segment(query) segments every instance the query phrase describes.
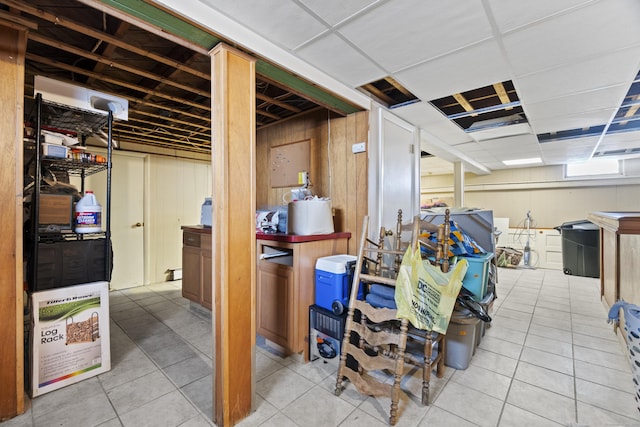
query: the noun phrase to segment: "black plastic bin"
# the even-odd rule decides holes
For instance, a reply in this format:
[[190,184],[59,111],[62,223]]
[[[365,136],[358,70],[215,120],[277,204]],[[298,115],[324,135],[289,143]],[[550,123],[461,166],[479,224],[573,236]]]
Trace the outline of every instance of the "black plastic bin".
[[578,276],[598,278],[600,275],[600,234],[598,226],[587,220],[567,222],[554,228],[562,234],[562,248],[563,270],[565,274]]

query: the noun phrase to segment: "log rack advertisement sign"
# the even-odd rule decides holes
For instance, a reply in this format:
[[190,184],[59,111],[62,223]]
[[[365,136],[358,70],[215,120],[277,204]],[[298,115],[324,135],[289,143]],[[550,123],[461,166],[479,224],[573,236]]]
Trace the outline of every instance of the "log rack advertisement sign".
[[108,307],[108,283],[104,281],[32,293],[32,300],[32,388],[31,393],[34,397],[110,370],[109,314]]

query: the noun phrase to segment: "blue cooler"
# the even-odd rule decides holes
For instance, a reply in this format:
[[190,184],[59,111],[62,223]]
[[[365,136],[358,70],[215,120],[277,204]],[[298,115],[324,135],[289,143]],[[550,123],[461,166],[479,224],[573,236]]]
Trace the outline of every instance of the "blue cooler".
[[[332,311],[336,314],[341,314],[348,305],[349,300],[350,286],[353,279],[353,273],[357,258],[352,255],[335,255],[331,256],[317,258],[315,272],[315,304],[328,310]],[[362,298],[361,291],[358,297]]]
[[464,257],[468,262],[468,268],[461,285],[474,294],[474,299],[479,302],[482,301],[487,293],[489,274],[489,265],[494,256],[493,252],[484,254]]

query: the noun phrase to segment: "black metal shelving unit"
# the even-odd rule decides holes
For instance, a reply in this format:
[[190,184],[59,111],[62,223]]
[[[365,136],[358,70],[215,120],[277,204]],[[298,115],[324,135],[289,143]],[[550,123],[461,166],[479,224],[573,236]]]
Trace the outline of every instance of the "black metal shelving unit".
[[[58,277],[45,284],[41,283],[39,276],[40,271],[48,267],[41,265],[41,250],[58,258],[59,263],[72,262],[63,258],[70,252],[84,256],[84,260],[75,260],[76,264],[83,261],[93,264],[86,268],[96,268],[98,263],[104,270],[91,276],[92,281],[102,280],[110,281],[111,277],[112,261],[110,221],[111,203],[112,138],[113,113],[109,111],[103,114],[48,102],[36,93],[35,112],[32,116],[32,124],[35,128],[35,159],[34,186],[32,191],[28,237],[26,243],[28,247],[28,272],[27,279],[30,292],[84,283],[82,274],[71,275],[71,277]],[[85,177],[105,171],[107,175],[106,190],[106,203],[102,217],[106,217],[105,231],[98,233],[41,233],[39,225],[40,204],[43,168],[49,171],[66,173],[71,176],[77,176],[81,178],[80,194],[84,193]],[[42,146],[44,141],[43,129],[77,134],[79,139],[102,132],[107,127],[107,163],[100,163],[43,156]],[[104,251],[96,256],[95,252],[100,250]]]

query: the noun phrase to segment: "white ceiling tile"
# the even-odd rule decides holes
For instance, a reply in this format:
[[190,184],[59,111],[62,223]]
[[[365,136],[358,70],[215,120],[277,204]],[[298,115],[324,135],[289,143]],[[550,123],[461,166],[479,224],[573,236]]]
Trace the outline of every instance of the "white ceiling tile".
[[597,143],[598,139],[597,137],[588,137],[584,138],[580,138],[558,141],[542,143],[540,147],[545,162],[562,163],[579,162],[588,160],[591,156],[593,150]]
[[327,30],[327,26],[308,13],[296,2],[289,0],[200,0],[201,2],[210,6],[240,23],[268,40],[288,49],[292,49],[311,39]]
[[597,57],[613,50],[631,46],[637,46],[640,42],[640,26],[637,21],[640,14],[640,3],[636,0],[615,0],[595,2],[586,7],[580,8],[570,13],[560,15],[553,18],[505,35],[503,39],[505,48],[515,74],[520,75],[583,60],[588,57]]
[[561,68],[556,68],[538,73],[528,74],[516,80],[516,89],[522,102],[533,103],[566,95],[589,91],[610,86],[627,85],[630,79],[637,74],[638,58],[640,58],[640,46],[615,52],[585,61],[573,63]]
[[[525,113],[527,117],[532,124],[533,129],[538,133],[542,132],[538,127],[536,123],[538,120],[573,114],[577,112],[595,112],[604,110],[609,111],[618,107],[627,91],[628,87],[622,86],[605,88],[585,93],[581,93],[551,100],[532,103],[527,103],[525,107]],[[561,130],[572,129],[576,127],[563,127]]]
[[328,23],[333,26],[352,16],[361,10],[379,1],[377,0],[351,0],[347,1],[341,0],[325,0],[321,1],[311,0],[300,0],[303,4],[319,16]]
[[397,70],[466,46],[492,36],[491,29],[480,1],[466,2],[444,2],[437,0],[405,0],[403,1],[391,1],[365,14],[359,16],[339,29],[342,34],[354,43],[362,48],[365,53],[387,70]]
[[608,109],[570,114],[560,114],[553,116],[539,117],[538,113],[532,113],[532,117],[529,117],[534,132],[538,134],[577,129],[595,126],[605,125],[615,113],[618,109],[613,108]]
[[[430,117],[432,117],[435,110],[431,105],[425,102],[416,102],[399,107],[393,109],[394,114],[415,125],[422,126],[427,123]],[[441,113],[440,116],[444,117]]]
[[329,33],[319,38],[297,50],[296,52],[300,57],[319,69],[333,76],[343,83],[356,87],[369,82],[374,81],[386,76],[383,70],[378,67],[372,62],[339,37],[333,33]]
[[395,78],[404,85],[410,88],[415,95],[424,101],[430,101],[446,96],[489,85],[510,79],[508,67],[500,50],[495,40],[491,39],[481,43],[446,55],[406,69],[394,74]]
[[443,123],[438,125],[432,125],[426,128],[427,131],[433,135],[438,138],[443,142],[451,146],[456,146],[462,143],[469,142],[471,139],[466,133],[455,125],[448,123]]
[[529,134],[522,134],[524,135],[519,135],[500,138],[487,140],[479,141],[479,145],[495,153],[497,151],[516,152],[533,151],[538,149],[539,144],[536,136]]
[[509,0],[489,0],[489,4],[493,15],[500,31],[503,33],[515,28],[543,19],[562,11],[593,1],[594,0],[537,0],[533,2],[528,2],[525,8],[520,2]]
[[632,132],[618,133],[605,135],[600,143],[598,147],[598,151],[604,151],[620,149],[631,149],[640,147],[640,131],[634,131]]

